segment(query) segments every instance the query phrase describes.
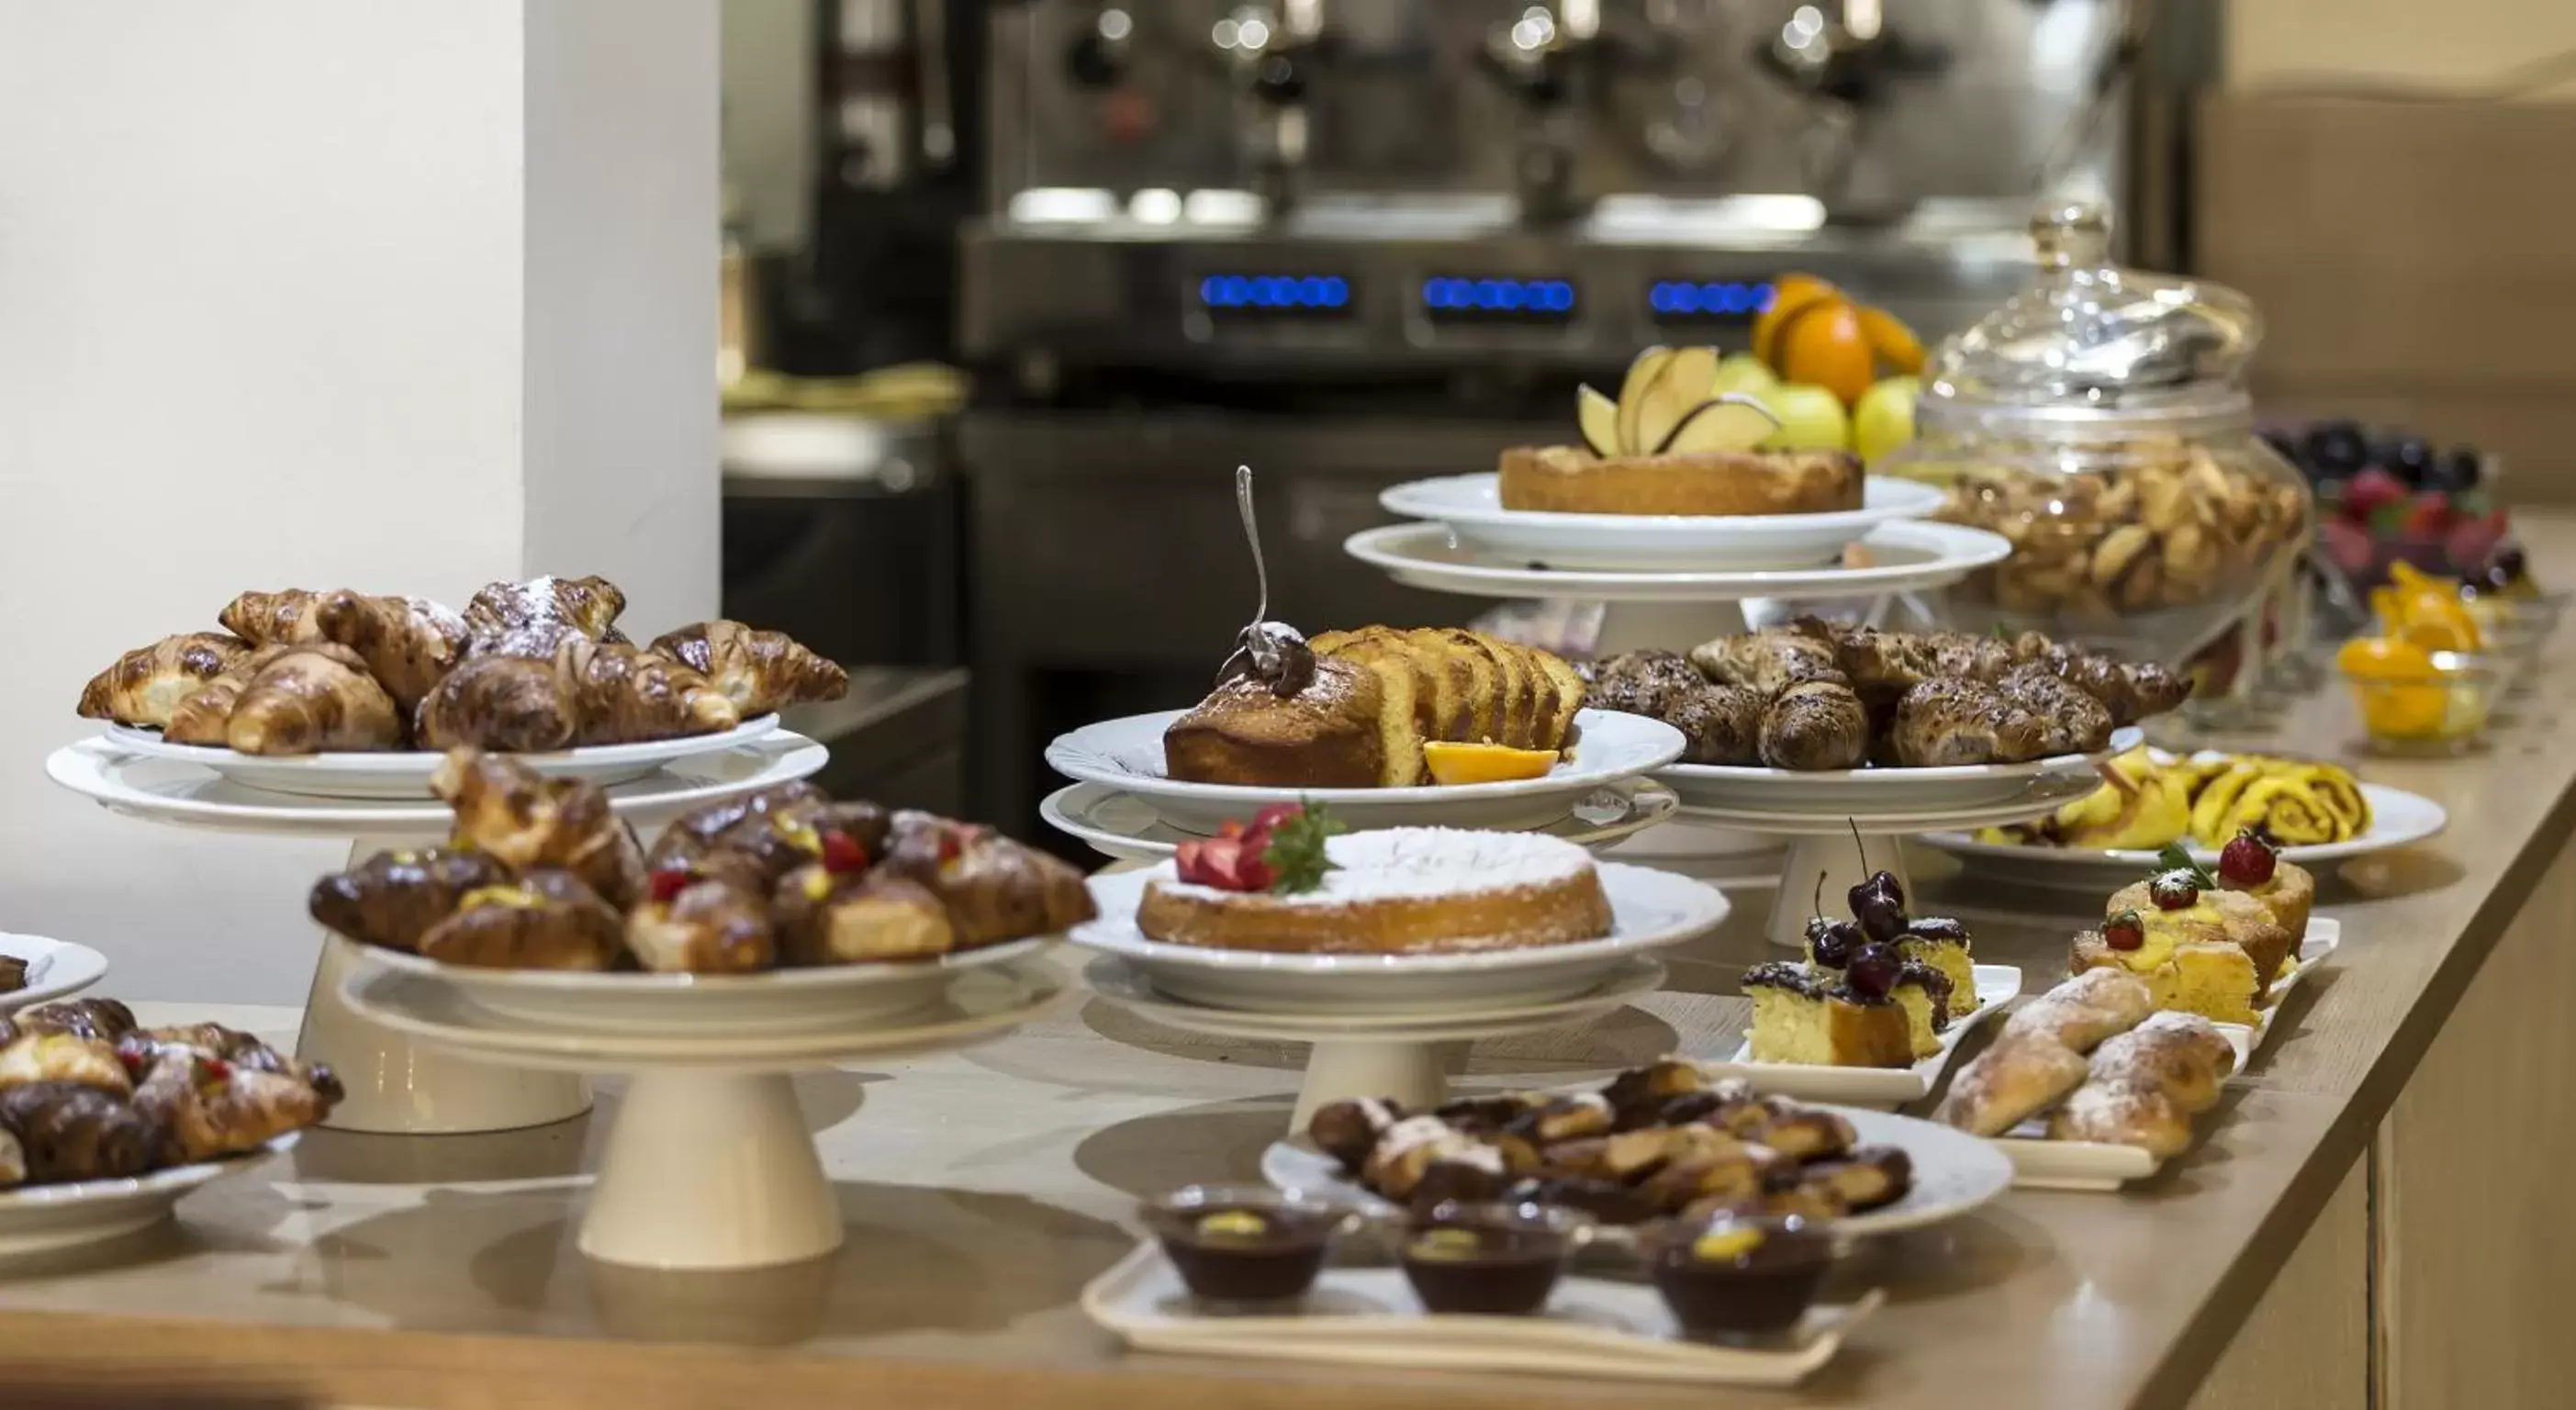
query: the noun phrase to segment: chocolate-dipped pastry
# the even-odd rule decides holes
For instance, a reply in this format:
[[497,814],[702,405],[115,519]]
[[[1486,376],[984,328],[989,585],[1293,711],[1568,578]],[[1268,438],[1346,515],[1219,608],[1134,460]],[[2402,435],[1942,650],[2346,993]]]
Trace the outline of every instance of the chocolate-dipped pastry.
[[1546,1103],[1546,1099],[1527,1093],[1511,1092],[1454,1099],[1434,1108],[1432,1113],[1463,1132],[1478,1135],[1488,1135],[1501,1131],[1529,1112]]
[[628,644],[600,642],[577,636],[564,640],[555,657],[555,669],[570,683],[576,723],[576,746],[596,746],[673,738],[731,730],[742,722],[741,712],[703,676],[675,659]]
[[27,1085],[69,1083],[90,1086],[121,1094],[131,1090],[130,1077],[118,1059],[112,1042],[63,1032],[22,1029],[0,1047],[0,1090]]
[[1414,1185],[1408,1202],[1413,1208],[1426,1213],[1444,1203],[1487,1203],[1500,1197],[1515,1177],[1507,1168],[1480,1152],[1468,1157],[1434,1159],[1424,1167]]
[[960,948],[949,910],[926,886],[882,871],[836,873],[817,861],[791,869],[772,892],[771,907],[784,964],[818,966],[931,959]]
[[660,896],[665,884],[656,880],[651,895],[626,913],[624,942],[643,968],[656,972],[745,973],[771,969],[778,963],[778,951],[767,894],[748,877],[737,875],[684,878],[667,897]]
[[244,591],[218,613],[218,623],[253,646],[304,644],[322,639],[319,624],[312,619],[312,608],[322,594],[304,588],[273,591]]
[[378,852],[354,868],[322,878],[311,891],[307,907],[315,920],[337,933],[360,942],[409,952],[432,925],[450,915],[465,894],[480,888],[506,884],[512,877],[512,870],[492,856],[473,850],[433,848]]
[[161,1048],[132,1095],[134,1108],[158,1128],[162,1137],[156,1159],[162,1165],[191,1164],[254,1150],[279,1136],[319,1122],[336,1102],[337,1083],[327,1092],[290,1072],[235,1063],[183,1045]]
[[625,605],[624,593],[611,582],[597,576],[569,579],[548,575],[520,582],[496,581],[478,590],[468,602],[462,615],[469,633],[468,655],[500,654],[551,657],[568,637],[579,636],[602,642],[625,642],[613,624]]
[[717,620],[693,624],[655,638],[649,649],[679,661],[701,674],[733,703],[744,719],[760,716],[791,705],[840,699],[847,693],[847,671],[779,631],[756,629],[737,621]]
[[783,810],[792,804],[819,804],[829,802],[827,794],[809,782],[800,780],[771,786],[761,791],[707,804],[682,815],[668,824],[651,852],[656,860],[668,856],[680,861],[695,853],[682,852],[688,843],[710,846],[721,836],[749,818]]
[[55,1032],[112,1043],[135,1029],[136,1021],[130,1009],[119,1001],[103,998],[84,998],[52,1002],[19,1012],[10,1021],[21,1031]]
[[392,700],[354,652],[330,642],[316,642],[295,647],[264,665],[242,688],[226,721],[225,744],[239,753],[259,755],[297,755],[323,752],[391,750],[401,745],[405,732]]
[[1574,1177],[1536,1177],[1523,1179],[1509,1186],[1502,1197],[1507,1203],[1552,1205],[1578,1210],[1605,1224],[1623,1226],[1643,1223],[1662,1213],[1635,1188],[1615,1181]]
[[533,657],[497,654],[469,658],[447,673],[422,697],[412,716],[413,736],[421,748],[442,750],[469,746],[514,753],[548,752],[573,747],[580,725],[572,686],[557,670],[552,655]]
[[1665,1058],[1644,1067],[1624,1070],[1605,1087],[1603,1095],[1612,1107],[1616,1124],[1623,1129],[1647,1124],[1675,1098],[1705,1090],[1707,1077],[1695,1064],[1676,1058]]
[[1357,1173],[1384,1132],[1405,1116],[1402,1108],[1396,1103],[1375,1097],[1334,1101],[1319,1108],[1309,1122],[1308,1135],[1323,1152],[1340,1163],[1345,1170]]
[[20,957],[0,955],[0,995],[16,992],[26,987],[29,963]]
[[613,968],[624,955],[622,920],[617,911],[573,873],[548,867],[526,870],[516,882],[472,891],[461,898],[458,908],[422,935],[417,950],[425,957],[446,964],[501,968],[601,971]]
[[135,1176],[150,1169],[161,1146],[160,1127],[119,1093],[71,1083],[39,1083],[0,1090],[0,1128],[17,1138],[27,1182],[55,1183]]
[[2108,748],[2115,725],[2110,711],[2100,700],[2035,664],[2021,664],[2007,671],[1994,683],[1998,693],[2028,711],[2047,726],[2047,736],[2041,747],[2050,755],[2091,752]]
[[85,685],[77,707],[79,716],[141,727],[164,727],[181,701],[223,673],[251,651],[249,644],[229,634],[198,632],[170,636],[127,652]]
[[452,806],[458,842],[520,870],[546,866],[571,871],[612,906],[629,906],[643,893],[644,857],[630,827],[612,814],[605,796],[589,781],[570,778],[548,779],[510,757],[471,749],[452,750],[431,777],[431,789]]
[[1065,930],[1098,914],[1080,873],[1063,861],[1004,837],[991,829],[908,810],[897,812],[879,869],[922,885],[940,900],[954,926],[958,948],[967,949]]
[[311,619],[322,637],[354,650],[408,719],[428,693],[460,661],[469,635],[462,615],[430,599],[407,596],[370,596],[342,590],[322,595],[311,607]]
[[1773,767],[1803,771],[1839,770],[1861,767],[1867,759],[1870,737],[1868,716],[1857,694],[1847,685],[1831,680],[1814,680],[1789,687],[1765,708],[1761,724],[1759,753],[1763,762]]
[[1767,701],[1795,686],[1812,682],[1848,683],[1836,663],[1835,645],[1797,631],[1773,628],[1754,633],[1718,638],[1690,650],[1689,662],[1711,681],[1750,688]]
[[1957,677],[1937,677],[1909,687],[1899,699],[1891,738],[1898,761],[1907,766],[1944,766],[2023,762],[2048,755],[2051,729],[2047,721],[1983,682]]

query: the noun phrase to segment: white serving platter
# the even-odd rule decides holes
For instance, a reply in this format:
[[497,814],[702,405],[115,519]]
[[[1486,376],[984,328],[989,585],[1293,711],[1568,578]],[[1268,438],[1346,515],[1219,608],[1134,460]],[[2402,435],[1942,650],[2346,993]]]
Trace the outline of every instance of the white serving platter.
[[83,945],[34,936],[0,932],[0,955],[28,962],[25,987],[0,993],[0,1015],[71,996],[99,982],[108,973],[108,962],[102,953]]
[[1925,518],[1941,506],[1946,496],[1938,487],[1882,476],[1865,477],[1863,507],[1857,510],[1762,516],[1651,516],[1545,512],[1506,509],[1501,505],[1498,474],[1487,472],[1407,482],[1382,492],[1379,504],[1393,514],[1447,525],[1457,536],[1498,554],[1572,569],[1756,569],[1810,566],[1830,561],[1877,526],[1890,521]]
[[2143,732],[2131,726],[2115,732],[2108,747],[2088,753],[2058,755],[2021,763],[1930,767],[1874,767],[1848,770],[1800,771],[1759,766],[1674,764],[1657,771],[1653,778],[1674,790],[1686,808],[1783,813],[1841,816],[1882,812],[1921,816],[2015,800],[2035,779],[2078,775],[2098,787],[2097,764],[2137,745]]
[[[330,752],[296,756],[248,755],[227,748],[169,743],[158,731],[113,724],[98,737],[120,752],[199,766],[236,785],[269,792],[338,799],[431,799],[430,779],[445,757],[437,751]],[[728,731],[643,742],[511,756],[547,777],[580,777],[603,785],[638,780],[677,760],[727,751],[758,740],[779,727],[775,713],[748,720]]]
[[1844,811],[1799,809],[1773,810],[1727,805],[1685,803],[1680,812],[1687,818],[1794,837],[1848,837],[1854,825],[1866,836],[1908,835],[1936,828],[1963,828],[2026,820],[2049,813],[2066,802],[2087,795],[2095,785],[2089,773],[2045,774],[2019,781],[2013,794],[1981,804],[1918,810],[1906,807],[1854,808]]
[[171,1216],[178,1200],[210,1182],[255,1168],[268,1157],[291,1150],[301,1133],[289,1133],[250,1153],[216,1161],[173,1167],[136,1177],[29,1186],[0,1192],[0,1258],[24,1256],[106,1241],[156,1224]]
[[[2139,850],[2076,849],[1980,841],[1967,831],[1930,831],[1918,839],[1925,845],[1958,857],[1978,874],[2027,886],[2089,890],[2117,888],[2158,865],[2158,853]],[[2359,787],[2371,810],[2371,826],[2356,837],[2337,843],[2282,847],[2280,857],[2302,867],[2313,868],[2427,840],[2446,830],[2447,810],[2431,799],[2389,786],[2364,782]],[[2215,866],[2219,851],[2193,842],[2188,849],[2201,866]]]
[[1102,954],[1085,967],[1084,979],[1094,993],[1157,1022],[1187,1031],[1254,1040],[1317,1043],[1361,1040],[1405,1044],[1464,1041],[1570,1025],[1599,1017],[1661,988],[1666,968],[1650,956],[1632,955],[1605,966],[1591,986],[1562,998],[1469,1007],[1450,1004],[1428,1011],[1383,1010],[1358,1013],[1268,1013],[1195,1004],[1164,994],[1132,962]]
[[1940,1050],[1905,1068],[1846,1067],[1754,1061],[1749,1036],[1726,1061],[1699,1064],[1713,1076],[1742,1077],[1758,1090],[1808,1100],[1890,1108],[1919,1100],[1931,1093],[1966,1035],[1995,1014],[2021,992],[2022,972],[2016,966],[1974,965],[1978,1007],[1950,1024],[1939,1036]]
[[[2114,1192],[2127,1183],[2154,1175],[2163,1163],[2150,1152],[2136,1147],[2107,1143],[2050,1140],[2046,1136],[2046,1113],[2039,1114],[1990,1142],[2012,1160],[2015,1187],[2090,1192]],[[2222,1023],[2215,1025],[2236,1052],[2235,1073],[2242,1075],[2277,1025],[2273,1019],[2301,979],[2320,965],[2340,946],[2340,921],[2312,918],[2295,963],[2277,977],[2254,1026]]]
[[1624,864],[1600,862],[1596,867],[1613,912],[1613,933],[1595,941],[1475,952],[1414,955],[1285,953],[1170,944],[1148,939],[1135,925],[1137,906],[1149,881],[1174,877],[1170,861],[1143,870],[1093,877],[1089,883],[1100,916],[1068,932],[1073,944],[1118,956],[1135,966],[1158,991],[1182,1002],[1263,1014],[1349,1015],[1442,1013],[1541,1003],[1584,993],[1627,957],[1683,943],[1713,930],[1728,913],[1728,900],[1715,888],[1687,877]]
[[471,1005],[503,1019],[529,1025],[609,1035],[711,1039],[748,1031],[767,1033],[833,1032],[899,1020],[941,1003],[957,974],[1036,956],[1057,937],[1018,940],[921,961],[790,968],[740,975],[518,970],[449,965],[408,952],[363,945],[356,950],[365,966],[443,983]]
[[[1894,1145],[1907,1151],[1913,1170],[1913,1184],[1904,1197],[1880,1208],[1829,1223],[1837,1234],[1865,1236],[1929,1227],[1964,1215],[2000,1196],[2014,1181],[2014,1166],[1997,1144],[1932,1121],[1856,1107],[1816,1104],[1851,1121],[1859,1145]],[[1266,1148],[1261,1164],[1263,1178],[1274,1187],[1334,1195],[1370,1212],[1387,1212],[1394,1207],[1344,1173],[1336,1161],[1300,1141],[1282,1140]]]
[[1678,758],[1686,742],[1673,727],[1636,715],[1585,709],[1575,715],[1573,743],[1565,759],[1540,778],[1493,783],[1395,788],[1277,788],[1181,782],[1166,777],[1163,735],[1187,711],[1173,710],[1100,722],[1057,737],[1045,751],[1048,764],[1069,778],[1116,789],[1152,809],[1163,824],[1183,833],[1209,837],[1228,821],[1248,822],[1261,809],[1276,803],[1318,802],[1351,830],[1409,826],[1440,826],[1508,831],[1539,830],[1557,825],[1596,790],[1650,773]]
[[[1116,860],[1150,862],[1172,857],[1180,844],[1193,837],[1165,824],[1152,807],[1119,790],[1093,783],[1076,783],[1054,793],[1040,803],[1040,819]],[[1680,800],[1669,789],[1647,780],[1593,791],[1577,802],[1571,814],[1538,832],[1599,851],[1674,817]]]
[[1535,563],[1526,555],[1499,554],[1457,536],[1444,524],[1409,523],[1362,530],[1345,541],[1345,552],[1409,586],[1469,596],[1503,598],[1563,598],[1626,603],[1704,603],[1751,598],[1810,600],[1916,593],[1946,586],[2011,555],[2011,542],[1989,531],[1927,521],[1898,521],[1879,525],[1858,542],[1867,566],[1849,566],[1839,560],[1781,568],[1648,570],[1631,567],[1580,569]]
[[1884,1293],[1875,1289],[1850,1304],[1816,1304],[1796,1327],[1776,1339],[1735,1346],[1684,1337],[1650,1283],[1590,1277],[1573,1271],[1559,1282],[1545,1311],[1529,1318],[1428,1315],[1397,1268],[1326,1268],[1298,1311],[1249,1315],[1214,1314],[1200,1308],[1157,1243],[1148,1241],[1084,1288],[1080,1306],[1095,1323],[1138,1349],[1208,1356],[1282,1359],[1388,1367],[1785,1388],[1795,1385],[1833,1358],[1848,1333],[1882,1305]]
[[[156,822],[275,834],[349,837],[365,835],[444,837],[454,828],[453,811],[435,798],[333,799],[252,789],[198,765],[126,753],[96,737],[59,748],[45,762],[52,781],[115,812]],[[774,730],[762,738],[727,751],[672,760],[645,777],[607,788],[610,804],[620,815],[664,818],[696,806],[810,776],[829,762],[827,748],[791,731]]]

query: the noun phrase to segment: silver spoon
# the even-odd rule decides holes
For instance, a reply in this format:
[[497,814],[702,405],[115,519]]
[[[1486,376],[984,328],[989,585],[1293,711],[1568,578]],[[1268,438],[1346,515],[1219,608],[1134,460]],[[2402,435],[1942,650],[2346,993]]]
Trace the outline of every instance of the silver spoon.
[[1251,641],[1257,637],[1261,626],[1268,618],[1268,589],[1265,559],[1258,527],[1253,488],[1253,473],[1248,465],[1238,465],[1235,478],[1239,515],[1255,566],[1258,596],[1257,612],[1240,640]]

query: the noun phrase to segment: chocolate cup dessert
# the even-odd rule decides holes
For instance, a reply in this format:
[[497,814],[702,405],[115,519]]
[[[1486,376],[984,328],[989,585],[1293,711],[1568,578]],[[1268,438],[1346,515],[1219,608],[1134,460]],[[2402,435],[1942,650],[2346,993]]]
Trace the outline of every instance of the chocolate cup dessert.
[[1261,1187],[1189,1186],[1146,1203],[1142,1216],[1193,1295],[1205,1301],[1225,1305],[1281,1304],[1303,1297],[1317,1278],[1335,1236],[1352,1217],[1349,1210],[1311,1196]]
[[1643,1231],[1641,1249],[1653,1282],[1678,1323],[1693,1336],[1771,1335],[1791,1328],[1804,1316],[1841,1249],[1836,1239],[1795,1216],[1774,1219],[1720,1215],[1707,1219],[1666,1220]]
[[1590,1229],[1592,1220],[1573,1210],[1537,1204],[1472,1204],[1444,1203],[1414,1217],[1399,1253],[1402,1269],[1425,1308],[1436,1314],[1516,1316],[1534,1314],[1544,1307],[1567,1263]]

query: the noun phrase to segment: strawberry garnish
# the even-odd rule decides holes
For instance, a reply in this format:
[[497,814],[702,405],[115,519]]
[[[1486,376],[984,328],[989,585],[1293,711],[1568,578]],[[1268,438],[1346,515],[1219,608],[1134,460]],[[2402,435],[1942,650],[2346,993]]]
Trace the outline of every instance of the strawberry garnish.
[[1197,885],[1210,885],[1204,853],[1207,843],[1197,840],[1189,840],[1178,844],[1174,860],[1178,879],[1185,883]]
[[1246,835],[1246,825],[1238,820],[1228,819],[1221,823],[1217,836],[1226,839],[1240,839]]
[[822,833],[820,859],[826,870],[834,874],[847,874],[865,871],[871,863],[868,852],[860,841],[846,832],[835,830]]
[[2276,851],[2250,829],[2244,829],[2224,846],[2219,859],[2218,875],[2232,886],[2249,889],[2261,887],[2273,878],[2278,860]]
[[227,1081],[233,1074],[233,1066],[227,1061],[220,1058],[207,1058],[202,1066],[204,1074],[215,1081]]
[[1302,816],[1306,810],[1301,803],[1280,803],[1264,807],[1256,814],[1251,825],[1253,830],[1264,834],[1275,833],[1281,824]]
[[648,877],[648,895],[652,902],[667,904],[689,885],[692,878],[688,868],[667,867],[652,871]]

